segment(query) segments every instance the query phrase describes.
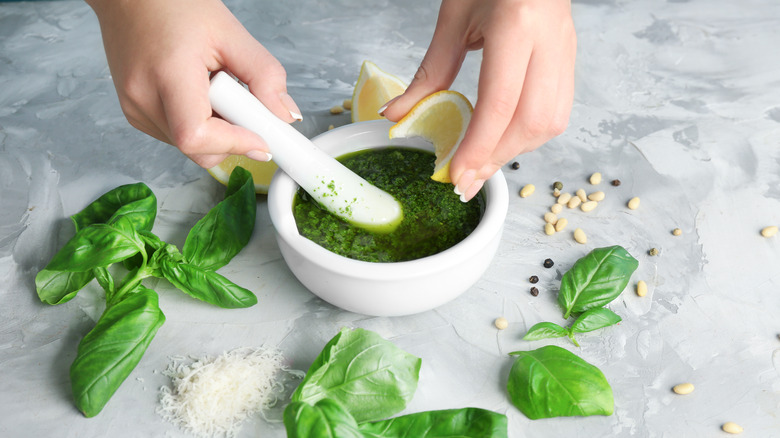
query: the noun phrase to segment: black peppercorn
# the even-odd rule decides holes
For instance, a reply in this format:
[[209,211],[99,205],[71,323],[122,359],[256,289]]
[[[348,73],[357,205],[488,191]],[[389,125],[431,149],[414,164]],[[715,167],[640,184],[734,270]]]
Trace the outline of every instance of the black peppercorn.
[[612,186],[616,186],[614,187],[620,186],[621,182],[619,179],[615,179],[611,181]]
[[545,268],[551,268],[554,264],[553,260],[549,258],[545,259],[543,265]]
[[518,161],[517,163],[516,161],[511,164],[511,168],[515,170],[519,169],[520,165]]
[[531,287],[530,292],[532,296],[537,296],[539,295],[539,291],[537,287]]
[[529,282],[533,284],[537,283],[539,280],[538,276],[534,275],[529,278]]

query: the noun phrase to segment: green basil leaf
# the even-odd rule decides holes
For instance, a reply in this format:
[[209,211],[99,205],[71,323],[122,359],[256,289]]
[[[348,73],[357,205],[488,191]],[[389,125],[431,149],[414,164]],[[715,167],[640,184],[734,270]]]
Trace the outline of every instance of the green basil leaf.
[[430,411],[411,414],[377,422],[360,424],[359,428],[366,438],[426,438],[459,437],[482,438],[506,438],[508,433],[507,416],[490,411],[477,408],[465,408],[448,410]]
[[[169,244],[163,241],[150,231],[139,230],[138,234],[140,238],[144,243],[145,250],[147,255],[153,255],[158,250]],[[141,267],[143,263],[143,257],[141,253],[139,253],[123,261],[124,267],[128,270],[136,269]]]
[[40,300],[45,303],[53,305],[64,303],[76,296],[77,292],[89,283],[94,277],[92,271],[80,272],[73,272],[42,269],[35,277],[36,290]]
[[585,333],[616,324],[623,319],[612,311],[606,308],[599,307],[588,310],[579,316],[572,325],[570,331],[573,333]]
[[114,225],[104,224],[92,224],[78,231],[74,237],[56,254],[45,269],[55,271],[86,272],[98,267],[104,267],[123,260],[143,250],[144,245],[130,223],[130,218],[121,218]]
[[623,247],[615,246],[595,249],[575,263],[563,276],[557,302],[564,310],[564,318],[568,318],[573,313],[581,313],[591,308],[604,306],[616,298],[625,288],[632,274],[638,266],[638,261],[631,256]]
[[253,232],[256,216],[257,205],[254,185],[251,174],[241,167],[237,167],[231,172],[225,199],[218,204],[193,226],[186,239],[182,250],[185,260],[190,264],[208,270],[215,270],[225,265],[246,246]]
[[77,356],[70,369],[71,385],[78,409],[87,417],[92,417],[98,414],[123,382],[137,365],[160,326],[164,323],[165,317],[159,308],[157,293],[140,285],[135,291],[118,303],[106,309],[96,325],[79,343]]
[[334,399],[343,405],[359,423],[387,418],[403,410],[416,390],[421,363],[420,359],[402,350],[376,333],[358,328],[353,330],[345,328],[327,343],[292,396],[292,401],[302,401],[312,404],[325,398]]
[[507,387],[512,403],[530,419],[571,416],[612,415],[614,408],[614,403],[612,389],[603,374],[599,369],[565,349],[555,346],[546,346],[532,351],[520,351],[509,354],[518,357],[511,368]]
[[93,269],[93,273],[96,279],[100,285],[106,292],[106,297],[111,297],[115,291],[114,279],[105,267],[102,267]]
[[112,224],[121,217],[127,217],[132,223],[136,230],[151,230],[156,216],[157,208],[157,201],[152,191],[144,183],[137,183],[120,186],[106,193],[90,204],[80,212],[71,217],[77,231],[93,224]]
[[540,322],[531,327],[522,339],[530,341],[551,338],[555,338],[567,336],[567,330],[559,325],[551,322]]
[[226,278],[212,271],[208,271],[198,267],[163,257],[159,261],[159,268],[162,276],[183,292],[195,298],[223,308],[242,308],[249,307],[257,303],[257,298],[252,292],[237,285]]
[[292,402],[285,408],[283,419],[288,438],[365,438],[358,429],[358,424],[348,411],[336,401],[329,399],[322,399],[313,406],[304,402]]

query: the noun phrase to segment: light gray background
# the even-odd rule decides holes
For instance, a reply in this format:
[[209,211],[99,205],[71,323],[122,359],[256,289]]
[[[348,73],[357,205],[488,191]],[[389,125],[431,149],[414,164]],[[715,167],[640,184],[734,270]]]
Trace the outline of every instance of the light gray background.
[[[188,228],[222,197],[224,188],[176,150],[132,129],[121,113],[104,57],[96,17],[83,2],[0,3],[0,436],[186,436],[155,413],[158,388],[169,382],[161,373],[172,355],[217,354],[237,347],[265,345],[282,349],[292,368],[306,369],[325,343],[343,326],[373,329],[423,360],[419,389],[405,412],[476,406],[508,414],[511,437],[612,436],[665,437],[720,436],[723,421],[741,423],[747,437],[780,437],[780,237],[761,238],[759,229],[780,223],[780,5],[774,0],[611,1],[586,0],[572,6],[579,39],[576,95],[568,132],[532,153],[519,157],[520,170],[504,169],[512,193],[505,232],[498,254],[483,279],[455,301],[425,313],[408,317],[374,318],[341,311],[315,298],[295,280],[279,254],[263,195],[258,198],[257,228],[247,248],[220,272],[258,294],[258,306],[231,311],[210,307],[175,292],[165,282],[147,284],[158,291],[167,320],[139,365],[98,417],[85,420],[72,405],[68,373],[79,339],[92,327],[103,308],[103,298],[93,283],[69,303],[53,307],[38,302],[32,278],[73,231],[67,217],[118,184],[143,181],[157,193],[160,210],[155,232],[181,246]],[[432,36],[438,3],[431,1],[342,1],[264,2],[236,0],[227,3],[244,25],[283,62],[289,76],[289,88],[306,118],[297,128],[310,136],[349,121],[349,115],[331,116],[327,110],[349,96],[365,58],[408,81],[414,73]],[[549,344],[564,346],[601,368],[615,391],[615,414],[609,417],[570,418],[530,421],[509,404],[505,388],[512,352]],[[555,298],[561,274],[591,248],[620,243],[641,262],[632,280],[647,280],[649,295],[640,299],[629,288],[609,307],[624,318],[620,325],[580,337],[579,350],[563,339],[527,343],[520,339],[530,326],[542,320],[561,322]],[[595,170],[624,182],[617,188],[601,183],[607,198],[594,212],[566,211],[570,229],[551,238],[543,234],[541,216],[554,201],[547,187],[558,179],[569,189],[591,189],[586,178]],[[471,54],[453,88],[475,100],[480,54]],[[257,419],[246,423],[240,436],[285,436],[281,425]],[[694,382],[697,391],[683,398],[669,389],[680,382]],[[589,234],[588,245],[575,244],[569,233],[580,226]],[[533,197],[522,199],[514,194],[527,182],[538,186]],[[530,274],[540,276],[540,296],[528,294]],[[503,315],[511,322],[507,331],[496,331],[492,319]],[[631,196],[641,196],[641,209],[631,212],[624,205]],[[540,267],[547,256],[557,261],[553,270]],[[661,249],[657,258],[646,255],[651,246]],[[669,234],[677,226],[683,236]]]

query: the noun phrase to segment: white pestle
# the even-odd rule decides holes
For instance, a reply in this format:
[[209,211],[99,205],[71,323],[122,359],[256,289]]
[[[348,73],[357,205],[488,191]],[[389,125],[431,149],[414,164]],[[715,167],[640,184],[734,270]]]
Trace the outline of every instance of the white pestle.
[[274,162],[302,188],[333,214],[356,226],[378,232],[391,232],[402,220],[402,209],[400,203],[390,194],[374,186],[314,145],[314,143],[290,125],[275,116],[250,92],[225,72],[219,72],[211,78],[209,97],[213,110],[227,121],[255,132],[266,141]]

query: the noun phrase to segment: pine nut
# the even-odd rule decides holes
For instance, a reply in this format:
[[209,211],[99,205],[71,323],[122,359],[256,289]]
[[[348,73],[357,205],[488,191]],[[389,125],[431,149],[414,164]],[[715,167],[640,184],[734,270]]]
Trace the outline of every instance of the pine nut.
[[600,183],[602,179],[602,177],[601,173],[597,172],[596,172],[591,175],[589,180],[592,185],[596,185]]
[[508,326],[508,322],[506,318],[503,317],[499,317],[495,319],[494,324],[497,329],[502,330],[506,329]]
[[576,196],[573,196],[568,202],[567,204],[568,208],[575,208],[579,206],[582,202],[580,198]]
[[558,197],[559,197],[561,193],[560,189],[555,188],[553,191],[553,196],[557,198]]
[[743,428],[737,424],[732,422],[727,422],[722,425],[722,430],[727,433],[732,434],[740,434],[743,432]]
[[634,197],[629,200],[627,205],[629,209],[634,210],[635,210],[639,207],[640,203],[640,198],[638,197]]
[[333,106],[330,110],[330,113],[336,115],[336,114],[340,114],[344,112],[344,108],[342,106],[338,105],[335,105],[337,106]]
[[578,198],[583,202],[587,202],[587,197],[586,193],[584,189],[580,188],[575,193]]
[[544,218],[545,222],[553,224],[557,222],[558,219],[556,214],[551,212],[548,212],[544,214]]
[[520,197],[524,198],[529,196],[534,193],[536,187],[532,184],[527,184],[521,189],[520,193]]
[[587,212],[591,211],[597,207],[598,203],[599,202],[593,201],[590,201],[583,203],[580,207],[583,212]]
[[583,244],[587,243],[587,237],[585,233],[581,228],[578,228],[574,230],[573,236],[575,241],[581,244]]
[[544,229],[546,235],[552,235],[555,233],[555,229],[554,225],[550,223],[546,223]]
[[640,279],[637,283],[636,288],[636,293],[639,297],[643,297],[646,296],[647,292],[647,285],[645,281],[641,280]]
[[604,200],[606,194],[602,191],[597,191],[592,193],[587,197],[587,198],[592,201],[596,201],[598,202]]
[[676,228],[672,230],[672,234],[675,236],[680,236],[682,234],[682,230],[680,228]]
[[771,237],[777,234],[778,232],[778,227],[776,226],[770,226],[763,228],[761,231],[761,235],[764,237]]
[[558,197],[557,203],[562,204],[567,204],[570,199],[571,199],[572,195],[567,192],[563,192],[565,193],[561,193]]
[[554,224],[555,228],[555,231],[558,232],[562,231],[567,225],[569,221],[565,218],[561,218]]
[[676,385],[672,388],[675,393],[682,395],[686,395],[692,393],[694,390],[694,385],[691,383],[684,383]]
[[550,207],[551,212],[555,213],[556,214],[560,213],[563,209],[563,206],[560,204],[556,204],[558,203],[554,204]]
[[352,106],[352,99],[344,99],[342,105],[345,110],[351,110]]

